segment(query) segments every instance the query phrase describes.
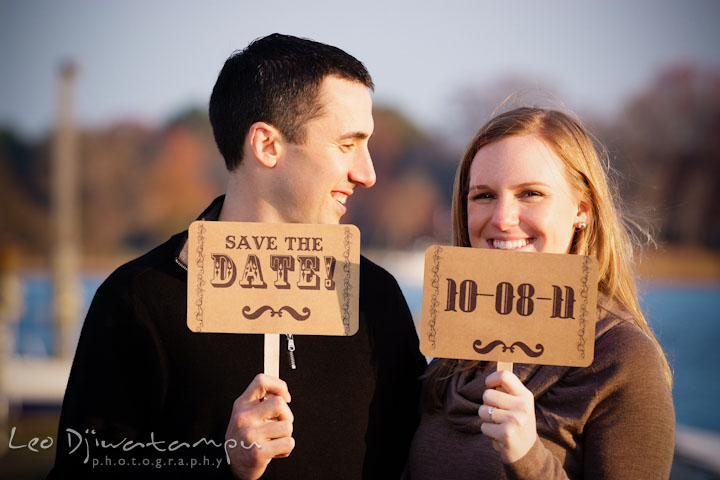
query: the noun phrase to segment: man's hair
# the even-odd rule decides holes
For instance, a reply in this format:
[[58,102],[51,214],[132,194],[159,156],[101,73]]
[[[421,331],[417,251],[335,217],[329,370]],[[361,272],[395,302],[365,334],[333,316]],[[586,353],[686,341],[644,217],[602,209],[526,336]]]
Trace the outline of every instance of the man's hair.
[[320,85],[326,76],[334,76],[361,83],[372,90],[374,86],[370,74],[360,61],[338,48],[310,40],[276,33],[253,41],[243,50],[234,52],[226,61],[219,75],[211,96],[209,106],[209,115],[216,143],[225,160],[228,170],[233,171],[242,161],[244,141],[251,125],[261,120],[276,127],[290,143],[303,143],[305,139],[305,124],[322,113],[322,106],[318,101]]

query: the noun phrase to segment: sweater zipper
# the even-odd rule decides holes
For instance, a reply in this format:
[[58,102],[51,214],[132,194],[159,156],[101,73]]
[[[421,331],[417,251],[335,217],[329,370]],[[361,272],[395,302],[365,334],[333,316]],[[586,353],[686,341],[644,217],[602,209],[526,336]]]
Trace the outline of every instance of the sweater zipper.
[[178,257],[175,258],[175,263],[181,267],[181,268],[187,272],[188,272],[188,267],[182,263]]
[[[296,349],[293,334],[286,334],[287,344],[288,358],[291,369],[295,370],[297,368],[296,361],[294,353]],[[174,262],[187,272],[188,270],[187,266],[182,263],[178,257],[176,257]]]
[[296,361],[294,353],[296,349],[293,334],[286,334],[287,342],[288,358],[291,369],[296,369]]

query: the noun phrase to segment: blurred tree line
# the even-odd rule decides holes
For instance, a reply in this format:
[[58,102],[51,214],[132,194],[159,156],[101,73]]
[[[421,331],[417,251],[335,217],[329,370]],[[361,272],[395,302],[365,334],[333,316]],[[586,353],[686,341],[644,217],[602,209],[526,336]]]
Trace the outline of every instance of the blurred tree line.
[[[652,224],[657,240],[670,244],[720,249],[720,206],[711,193],[720,190],[720,71],[686,65],[667,68],[643,91],[627,102],[617,119],[599,121],[581,114],[586,124],[608,148],[613,168],[619,173],[622,194],[631,211]],[[135,123],[119,123],[105,129],[79,131],[83,251],[90,255],[131,254],[149,248],[188,226],[212,198],[224,192],[227,172],[215,146],[205,108],[189,108],[158,129]],[[421,248],[430,243],[446,243],[450,237],[450,201],[455,170],[465,144],[507,93],[524,90],[521,78],[508,78],[480,90],[477,86],[458,92],[455,111],[445,131],[425,132],[395,109],[375,106],[375,133],[369,145],[379,180],[373,189],[356,191],[344,221],[360,226],[364,247]],[[18,245],[25,255],[42,259],[50,250],[52,235],[49,204],[51,136],[30,142],[8,127],[0,128],[0,200],[4,206],[0,221],[0,244]],[[542,100],[526,94],[521,102],[543,104]],[[544,96],[552,97],[552,89],[541,88]]]

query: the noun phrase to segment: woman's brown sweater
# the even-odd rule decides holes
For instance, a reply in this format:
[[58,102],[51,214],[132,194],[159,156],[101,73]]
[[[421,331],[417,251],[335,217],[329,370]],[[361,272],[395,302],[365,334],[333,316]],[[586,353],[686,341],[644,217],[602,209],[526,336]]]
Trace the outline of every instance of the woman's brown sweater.
[[486,377],[496,370],[492,364],[485,369],[457,373],[449,382],[442,410],[424,414],[413,441],[409,461],[409,470],[412,480],[471,479],[618,479],[668,479],[673,457],[675,420],[671,394],[664,372],[660,354],[650,338],[631,322],[621,320],[609,311],[599,308],[593,364],[585,368],[514,364],[514,372],[534,395],[539,439],[524,458],[505,466],[492,445],[492,440],[481,433],[477,410],[482,401]]

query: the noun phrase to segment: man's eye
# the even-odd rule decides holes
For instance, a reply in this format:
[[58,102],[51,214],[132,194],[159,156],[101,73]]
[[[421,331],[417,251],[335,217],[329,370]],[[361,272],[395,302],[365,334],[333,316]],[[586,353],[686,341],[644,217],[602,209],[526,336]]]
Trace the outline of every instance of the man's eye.
[[350,143],[352,144],[341,144],[341,147],[342,149],[347,151],[352,150],[355,146],[355,144]]

